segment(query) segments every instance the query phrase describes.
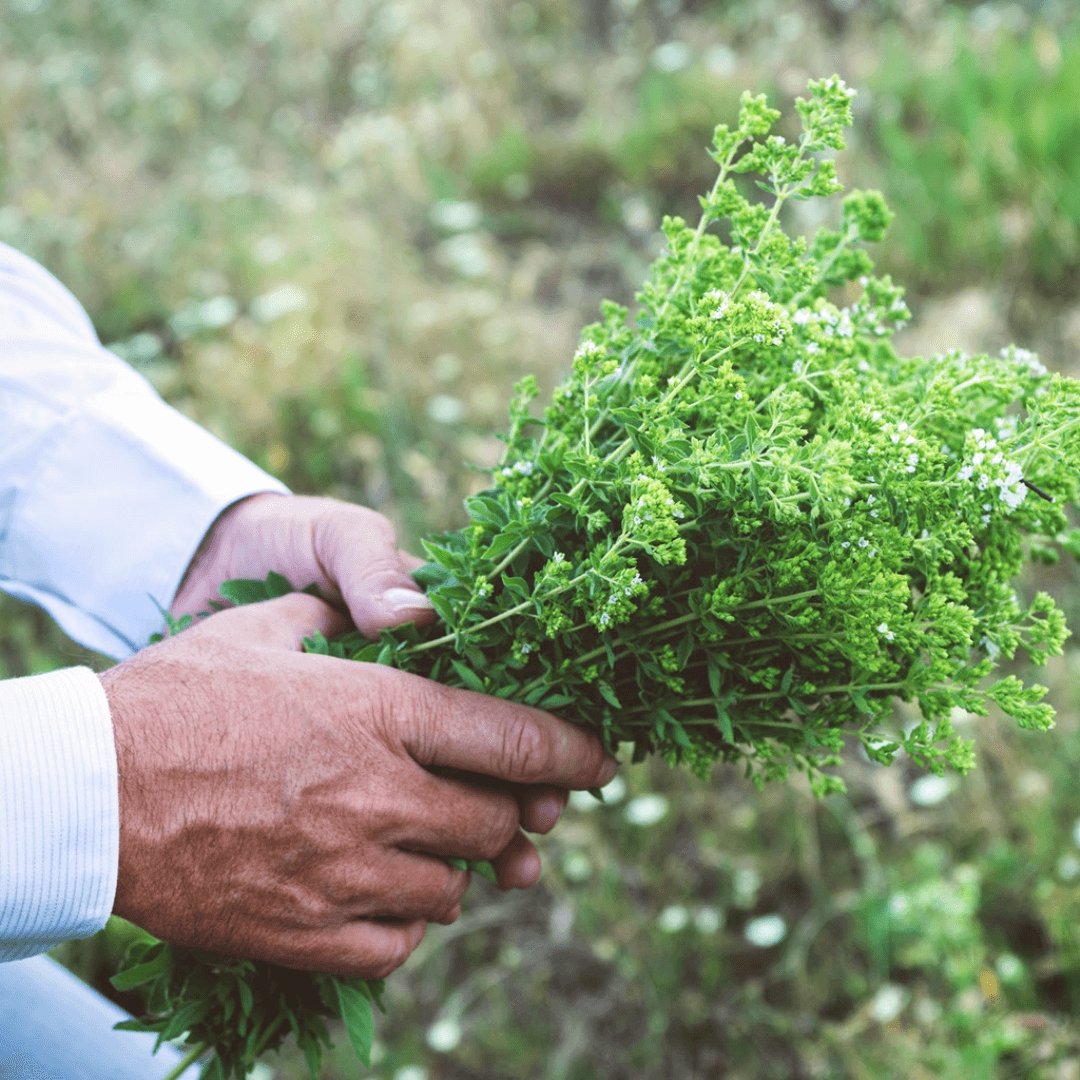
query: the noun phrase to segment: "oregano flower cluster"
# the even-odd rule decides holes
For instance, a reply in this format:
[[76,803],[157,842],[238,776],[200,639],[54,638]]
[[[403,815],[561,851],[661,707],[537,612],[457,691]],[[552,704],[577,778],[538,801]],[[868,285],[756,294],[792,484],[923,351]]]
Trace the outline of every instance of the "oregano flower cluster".
[[[901,750],[932,771],[971,768],[973,747],[953,730],[953,710],[984,714],[993,703],[1026,727],[1049,728],[1054,714],[1040,689],[994,671],[1021,651],[1037,664],[1062,649],[1065,619],[1048,595],[1021,602],[1014,585],[1027,553],[1044,556],[1066,537],[1066,508],[1080,491],[1080,394],[1076,383],[1050,373],[1027,351],[1010,347],[996,357],[953,352],[927,359],[898,356],[891,335],[910,317],[900,288],[874,272],[865,244],[880,240],[892,217],[879,193],[853,191],[842,200],[839,226],[807,240],[784,232],[782,210],[792,200],[834,195],[840,189],[830,151],[842,148],[853,92],[835,77],[815,82],[796,105],[803,127],[797,142],[771,133],[779,115],[759,96],[744,95],[737,125],[716,128],[712,151],[719,172],[696,227],[671,217],[663,225],[667,246],[639,294],[637,315],[612,302],[583,334],[569,377],[540,416],[529,411],[536,384],[526,378],[512,407],[506,454],[490,489],[467,501],[468,525],[427,542],[424,581],[443,624],[432,632],[388,632],[380,643],[314,643],[324,652],[387,663],[440,680],[531,703],[600,730],[612,750],[630,742],[636,759],[657,752],[704,775],[716,761],[740,762],[755,780],[784,778],[792,768],[808,772],[818,792],[841,786],[832,772],[846,738],[855,739],[876,761],[889,762]],[[919,723],[894,722],[896,699],[915,705]],[[767,199],[748,199],[739,177],[753,177]]]
[[[842,786],[832,770],[849,739],[886,765],[902,752],[933,772],[972,767],[973,746],[953,729],[955,710],[984,715],[994,705],[1030,729],[1052,726],[1044,690],[1000,669],[1020,653],[1038,665],[1061,651],[1067,632],[1062,614],[1047,594],[1022,601],[1015,586],[1025,559],[1080,553],[1080,531],[1070,530],[1066,511],[1080,500],[1080,384],[1047,371],[1031,353],[1011,346],[997,355],[900,356],[891,336],[910,317],[900,288],[875,273],[865,245],[880,240],[892,217],[879,193],[853,191],[842,200],[838,224],[808,239],[785,232],[783,208],[793,201],[840,193],[832,152],[843,148],[853,92],[836,76],[813,83],[797,105],[802,134],[794,142],[772,132],[779,115],[762,96],[744,95],[736,125],[716,127],[711,151],[719,172],[695,227],[674,216],[663,221],[666,247],[639,293],[636,315],[611,302],[584,332],[568,377],[544,411],[534,414],[535,381],[524,379],[511,406],[505,456],[487,490],[467,500],[468,524],[424,543],[430,562],[418,573],[441,619],[434,629],[386,631],[380,641],[311,639],[309,650],[402,668],[444,682],[535,705],[597,730],[613,750],[630,743],[635,760],[655,752],[704,776],[716,762],[739,763],[757,783],[805,771],[820,794]],[[171,1035],[184,1030],[216,1051],[209,1075],[242,1077],[259,1054],[293,1032],[317,1075],[327,1016],[342,1014],[361,1057],[370,1045],[370,1003],[378,988],[251,963],[220,961],[154,942],[141,942],[123,986],[148,985],[155,1010],[144,1026]],[[265,583],[232,583],[229,600],[258,599],[290,587],[273,574]]]

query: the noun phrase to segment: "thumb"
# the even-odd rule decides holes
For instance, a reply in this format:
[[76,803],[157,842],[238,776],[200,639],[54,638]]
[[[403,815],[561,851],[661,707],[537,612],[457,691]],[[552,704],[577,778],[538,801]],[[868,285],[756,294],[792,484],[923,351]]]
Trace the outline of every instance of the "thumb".
[[334,584],[357,629],[366,637],[376,638],[380,630],[411,622],[422,624],[434,619],[433,606],[410,575],[421,561],[399,550],[392,524],[381,515],[363,508],[344,506],[323,516],[313,534],[314,551],[328,578]]
[[185,632],[185,636],[217,634],[230,642],[300,652],[305,638],[319,631],[329,639],[341,635],[348,629],[348,621],[344,615],[325,601],[305,593],[292,593],[275,599],[220,611]]

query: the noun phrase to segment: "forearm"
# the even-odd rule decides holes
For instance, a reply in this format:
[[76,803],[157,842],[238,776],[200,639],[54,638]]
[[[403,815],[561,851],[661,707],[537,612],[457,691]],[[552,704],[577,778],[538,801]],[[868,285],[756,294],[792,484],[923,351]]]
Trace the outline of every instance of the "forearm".
[[[283,489],[281,485],[161,401],[147,382],[101,346],[82,307],[56,280],[30,260],[0,244],[0,582],[0,590],[43,606],[73,638],[103,653],[121,657],[141,647],[162,622],[157,604],[167,608],[202,537],[225,508],[252,492]],[[0,683],[0,961],[31,955],[67,938],[89,935],[104,925],[114,901],[118,861],[117,763],[108,704],[97,677],[85,668]]]
[[157,606],[168,607],[204,534],[225,507],[253,492],[285,490],[278,482],[163,402],[143,379],[100,345],[85,314],[68,292],[36,264],[0,245],[0,468],[0,589],[44,607],[74,639],[107,654],[123,657],[141,646],[161,622]]

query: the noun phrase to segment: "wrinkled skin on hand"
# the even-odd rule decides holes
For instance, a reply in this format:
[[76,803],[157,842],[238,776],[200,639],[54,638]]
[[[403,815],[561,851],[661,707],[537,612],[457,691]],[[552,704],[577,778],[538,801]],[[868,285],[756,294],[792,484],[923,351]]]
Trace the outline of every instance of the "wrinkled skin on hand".
[[492,860],[501,887],[527,887],[540,876],[539,856],[522,830],[545,832],[557,822],[568,789],[600,786],[616,768],[595,737],[536,710],[445,686],[387,668],[302,653],[302,639],[317,629],[331,638],[354,626],[371,635],[383,626],[433,617],[408,573],[418,561],[398,551],[389,522],[370,511],[329,500],[267,495],[247,499],[221,516],[194,561],[173,605],[174,616],[202,609],[222,581],[234,576],[257,577],[275,568],[296,583],[314,582],[331,603],[301,593],[216,614],[101,674],[115,727],[120,781],[120,863],[115,912],[173,943],[335,974],[379,978],[398,967],[419,944],[427,923],[456,920],[469,875],[448,865],[448,858]]
[[364,507],[326,498],[267,493],[251,496],[227,508],[208,532],[185,577],[171,606],[174,617],[205,611],[224,581],[235,578],[262,578],[273,570],[283,575],[297,588],[315,585],[324,599],[347,614],[360,633],[375,638],[380,630],[407,622],[426,623],[434,617],[431,607],[410,574],[422,561],[398,548],[393,526],[383,515]]
[[[384,516],[365,507],[327,498],[265,493],[248,497],[229,507],[212,526],[192,563],[172,605],[173,617],[204,612],[223,582],[235,578],[264,578],[271,570],[282,574],[297,587],[316,586],[321,596],[345,614],[358,631],[374,639],[380,630],[410,622],[423,626],[435,618],[432,608],[410,575],[423,561],[398,547],[394,527]],[[543,834],[555,826],[566,804],[567,790],[546,785],[518,785],[512,791],[519,801],[523,829]],[[540,857],[524,837],[515,837],[510,851],[497,864],[502,887],[528,887],[540,877]]]

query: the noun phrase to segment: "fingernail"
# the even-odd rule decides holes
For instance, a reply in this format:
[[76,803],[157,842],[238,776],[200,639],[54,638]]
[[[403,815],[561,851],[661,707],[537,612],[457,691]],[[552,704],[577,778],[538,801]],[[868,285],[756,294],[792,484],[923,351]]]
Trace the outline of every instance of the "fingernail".
[[382,597],[386,605],[395,612],[410,610],[419,611],[432,610],[432,604],[426,595],[421,592],[405,588],[396,587],[386,590]]

